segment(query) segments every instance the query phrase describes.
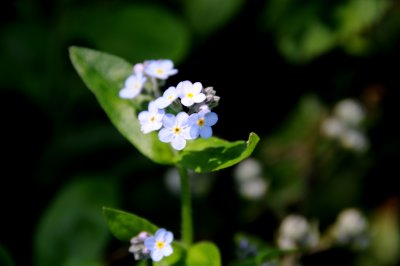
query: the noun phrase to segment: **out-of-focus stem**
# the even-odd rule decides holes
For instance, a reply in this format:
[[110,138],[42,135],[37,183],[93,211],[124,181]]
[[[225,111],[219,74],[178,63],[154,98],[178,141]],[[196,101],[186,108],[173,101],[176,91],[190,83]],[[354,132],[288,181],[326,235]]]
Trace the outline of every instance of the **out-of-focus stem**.
[[192,212],[191,209],[191,197],[189,179],[188,173],[186,169],[180,166],[178,166],[180,176],[181,186],[181,209],[182,229],[181,227],[182,233],[182,240],[184,244],[188,247],[192,244],[193,238]]

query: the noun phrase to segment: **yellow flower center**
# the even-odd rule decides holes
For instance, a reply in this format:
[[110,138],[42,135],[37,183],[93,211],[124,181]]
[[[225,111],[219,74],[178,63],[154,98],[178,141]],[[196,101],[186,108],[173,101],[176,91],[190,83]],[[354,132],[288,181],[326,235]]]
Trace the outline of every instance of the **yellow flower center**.
[[193,98],[194,94],[193,96],[193,93],[188,93],[185,95],[189,98]]
[[175,127],[174,126],[173,131],[175,134],[179,134],[181,132],[181,128],[179,127]]
[[152,121],[152,123],[156,121],[156,117],[155,116],[151,116],[149,119],[151,123]]
[[156,246],[157,249],[162,249],[164,246],[165,245],[163,241],[157,241],[155,246]]
[[164,74],[164,70],[162,68],[158,68],[157,70],[156,68],[156,73],[160,75]]
[[200,118],[199,120],[198,118],[197,125],[201,127],[202,126],[206,123],[205,122],[204,118]]

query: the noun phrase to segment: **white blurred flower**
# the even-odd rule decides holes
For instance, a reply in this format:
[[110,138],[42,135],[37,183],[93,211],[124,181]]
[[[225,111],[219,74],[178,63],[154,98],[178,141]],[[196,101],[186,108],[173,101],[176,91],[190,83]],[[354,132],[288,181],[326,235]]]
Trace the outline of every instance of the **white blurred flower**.
[[359,130],[350,128],[343,131],[339,138],[340,141],[344,147],[358,152],[363,152],[367,149],[369,144],[368,140],[363,132]]
[[259,177],[258,178],[254,178],[247,180],[244,182],[240,183],[239,188],[239,192],[244,198],[252,200],[256,200],[262,198],[266,193],[268,189],[269,185],[263,178]]
[[334,106],[332,115],[324,119],[321,124],[321,130],[322,134],[329,138],[337,140],[345,148],[357,152],[365,152],[369,146],[369,142],[366,134],[362,131],[361,124],[365,117],[365,112],[360,103],[355,100],[349,98],[340,101]]
[[345,126],[340,119],[339,119],[335,117],[329,117],[322,122],[321,129],[323,134],[329,137],[334,138],[338,138],[342,133],[345,128]]
[[312,227],[305,217],[300,215],[292,214],[284,218],[280,225],[278,233],[278,237],[277,241],[280,248],[288,249],[301,248],[310,248],[316,246],[319,240],[319,233],[316,228]]
[[266,179],[262,175],[262,167],[261,163],[257,160],[253,158],[247,158],[239,163],[234,170],[233,174],[235,178],[239,194],[243,197],[250,200],[257,200],[263,198],[268,190],[269,184]]
[[334,115],[343,121],[353,126],[357,126],[363,121],[365,117],[365,113],[364,109],[359,102],[353,99],[348,98],[340,101],[336,104],[333,111]]
[[261,163],[257,160],[253,158],[247,158],[239,163],[235,168],[233,173],[235,178],[239,181],[241,181],[258,176],[262,173],[262,167]]
[[361,211],[355,208],[349,208],[344,210],[339,214],[335,223],[333,226],[333,235],[338,244],[348,244],[363,248],[368,244],[368,239],[367,235],[368,229],[368,223]]

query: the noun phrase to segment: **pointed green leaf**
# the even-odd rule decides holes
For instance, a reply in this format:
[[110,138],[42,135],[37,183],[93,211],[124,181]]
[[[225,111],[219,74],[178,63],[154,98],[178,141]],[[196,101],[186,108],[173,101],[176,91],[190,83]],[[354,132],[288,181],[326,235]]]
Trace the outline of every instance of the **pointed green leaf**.
[[220,253],[217,247],[214,243],[208,242],[199,242],[191,247],[188,251],[186,262],[186,266],[220,266],[221,264],[221,258]]
[[103,207],[103,214],[106,219],[108,225],[110,230],[115,237],[120,240],[124,241],[128,241],[134,236],[138,234],[142,231],[146,231],[152,234],[154,234],[158,228],[158,227],[154,225],[145,219],[130,213],[119,210],[107,207]]
[[70,47],[70,56],[74,66],[85,83],[96,96],[101,106],[107,114],[112,122],[122,134],[125,137],[145,156],[157,163],[164,164],[173,164],[177,163],[189,169],[199,172],[207,172],[219,170],[233,165],[248,157],[253,151],[260,138],[255,133],[251,133],[247,142],[243,141],[239,141],[231,142],[214,137],[207,139],[197,139],[193,141],[189,141],[185,150],[179,153],[173,151],[170,145],[159,141],[156,131],[149,134],[143,134],[140,130],[140,124],[137,117],[138,109],[142,107],[145,102],[144,97],[138,97],[133,100],[121,99],[118,94],[125,80],[132,72],[132,65],[127,62],[123,59],[113,55],[85,48]]
[[180,164],[184,167],[200,173],[208,172],[220,170],[231,166],[243,160],[251,155],[259,141],[259,137],[254,133],[250,133],[248,141],[239,141],[231,142],[214,137],[206,139],[201,139],[188,143],[188,145],[180,155],[178,162]]
[[70,57],[73,65],[87,86],[95,95],[101,106],[112,122],[124,137],[128,139],[139,151],[150,159],[161,164],[173,164],[174,159],[173,152],[169,144],[165,144],[158,140],[156,133],[144,134],[140,131],[140,125],[137,116],[139,107],[143,104],[145,100],[139,97],[132,100],[123,99],[119,97],[118,92],[123,86],[125,80],[132,72],[132,65],[123,59],[113,55],[85,48],[75,47],[70,47]]

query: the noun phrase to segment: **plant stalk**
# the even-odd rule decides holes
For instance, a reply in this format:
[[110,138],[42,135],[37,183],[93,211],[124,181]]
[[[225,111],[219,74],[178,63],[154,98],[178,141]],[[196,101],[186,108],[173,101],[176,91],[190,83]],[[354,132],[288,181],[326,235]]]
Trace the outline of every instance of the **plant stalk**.
[[191,200],[191,195],[189,179],[188,173],[186,169],[180,166],[178,166],[180,176],[181,192],[181,204],[182,234],[182,240],[184,244],[188,247],[190,247],[192,243],[193,239],[192,211]]

